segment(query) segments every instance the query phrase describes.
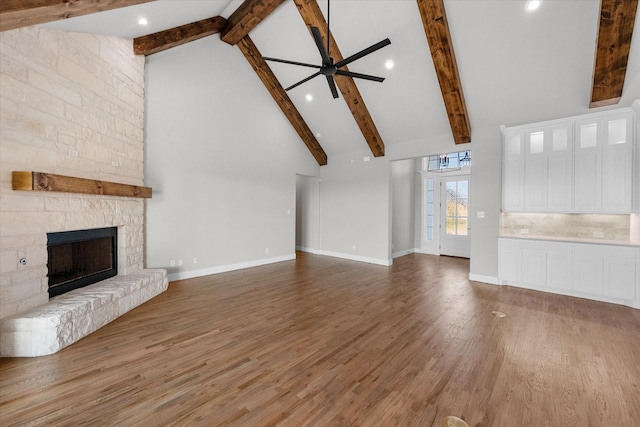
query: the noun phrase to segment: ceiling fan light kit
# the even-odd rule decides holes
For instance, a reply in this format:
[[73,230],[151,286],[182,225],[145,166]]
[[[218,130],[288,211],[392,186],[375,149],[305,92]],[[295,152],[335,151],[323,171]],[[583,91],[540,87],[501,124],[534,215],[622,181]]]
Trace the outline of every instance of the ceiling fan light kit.
[[339,97],[333,76],[337,75],[379,82],[383,82],[385,78],[366,74],[363,74],[341,69],[343,67],[390,44],[389,37],[336,63],[330,55],[330,0],[328,0],[327,19],[327,43],[325,47],[319,27],[311,26],[310,29],[317,47],[322,59],[322,65],[317,65],[268,57],[263,57],[264,60],[318,69],[317,72],[298,82],[284,89],[288,91],[318,76],[323,75],[325,76],[334,100]]

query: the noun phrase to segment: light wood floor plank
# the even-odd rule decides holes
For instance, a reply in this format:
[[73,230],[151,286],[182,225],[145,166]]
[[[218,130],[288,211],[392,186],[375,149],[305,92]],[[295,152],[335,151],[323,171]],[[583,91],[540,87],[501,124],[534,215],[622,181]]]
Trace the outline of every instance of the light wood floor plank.
[[[390,268],[300,253],[295,261],[170,283],[169,290],[57,354],[41,357],[0,359],[0,426],[135,425],[156,426],[440,426],[446,415],[462,417],[471,426],[539,426],[638,425],[640,410],[640,311],[616,305],[468,281],[468,260],[415,254],[398,258]],[[505,312],[505,319],[492,315],[492,311]]]

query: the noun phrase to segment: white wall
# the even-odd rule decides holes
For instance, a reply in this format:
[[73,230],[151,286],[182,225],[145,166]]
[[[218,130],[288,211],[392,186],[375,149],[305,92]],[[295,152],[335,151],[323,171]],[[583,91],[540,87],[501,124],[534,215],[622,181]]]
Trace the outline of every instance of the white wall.
[[414,239],[415,235],[416,197],[415,198],[416,186],[416,176],[418,175],[415,168],[416,162],[412,159],[405,159],[391,162],[391,192],[392,196],[391,200],[392,206],[392,254],[394,258],[406,254],[413,252],[416,247]]
[[[376,158],[367,150],[331,156],[327,165],[321,168],[320,199],[321,253],[378,264],[387,265],[391,264],[390,239],[390,208],[389,161],[386,157]],[[370,157],[370,162],[363,161],[364,157]]]
[[[317,175],[319,167],[238,49],[219,41],[216,35],[147,57],[146,92],[145,183],[154,188],[154,196],[147,206],[147,266],[168,268],[171,280],[196,276],[295,257],[295,218],[296,174]],[[172,267],[169,262],[181,260],[184,265]]]
[[[498,126],[490,128],[473,129],[471,186],[470,205],[471,240],[470,279],[497,284],[498,270],[498,256],[497,237],[499,233],[499,220],[501,205],[501,155],[502,137]],[[477,218],[477,212],[484,212],[484,218]]]

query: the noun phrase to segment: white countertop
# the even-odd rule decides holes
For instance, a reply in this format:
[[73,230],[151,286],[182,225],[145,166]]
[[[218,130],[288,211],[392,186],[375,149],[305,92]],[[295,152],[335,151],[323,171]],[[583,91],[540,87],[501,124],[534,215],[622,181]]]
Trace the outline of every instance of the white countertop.
[[504,234],[497,237],[502,238],[528,240],[551,241],[557,242],[574,243],[597,244],[636,247],[640,247],[640,243],[636,243],[628,241],[623,241],[600,239],[573,238],[569,237],[546,236],[526,235],[508,235]]

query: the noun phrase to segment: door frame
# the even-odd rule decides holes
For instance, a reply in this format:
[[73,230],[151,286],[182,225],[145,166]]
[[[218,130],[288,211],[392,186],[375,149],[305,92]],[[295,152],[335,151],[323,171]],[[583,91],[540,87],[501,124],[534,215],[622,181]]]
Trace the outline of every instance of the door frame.
[[[458,176],[468,176],[470,189],[472,185],[472,169],[469,165],[458,170],[443,172],[435,172],[421,171],[421,183],[420,187],[421,213],[419,222],[420,232],[420,244],[419,253],[437,255],[441,255],[440,249],[442,220],[441,217],[441,185],[445,178],[450,178]],[[434,190],[433,240],[427,240],[427,228],[426,223],[428,204],[426,195],[427,181],[429,178],[434,179]],[[471,240],[471,232],[473,219],[471,213],[472,200],[470,190],[469,199],[469,235]]]

